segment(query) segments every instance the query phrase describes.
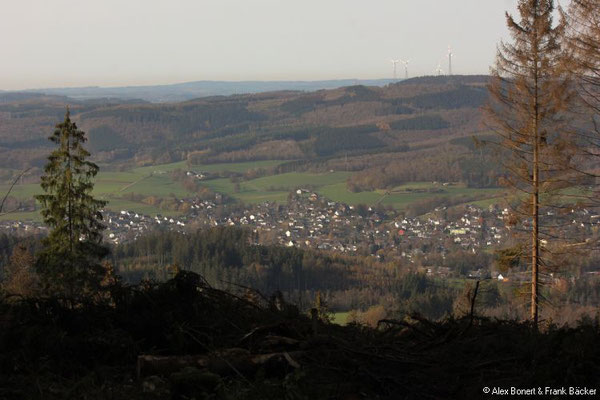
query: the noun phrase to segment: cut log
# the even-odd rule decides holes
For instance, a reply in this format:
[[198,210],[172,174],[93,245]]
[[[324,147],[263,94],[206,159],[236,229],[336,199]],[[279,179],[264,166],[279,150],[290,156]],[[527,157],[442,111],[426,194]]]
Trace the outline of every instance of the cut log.
[[153,375],[163,375],[165,376],[181,370],[186,367],[206,368],[208,365],[208,358],[206,355],[192,356],[194,355],[174,356],[139,355],[137,359],[137,378]]
[[247,350],[234,348],[206,355],[165,356],[143,355],[137,357],[137,379],[147,376],[156,375],[166,376],[179,371],[187,367],[193,367],[201,369],[206,369],[221,376],[236,375],[251,376],[260,368],[264,367],[268,375],[284,373],[286,370],[295,369],[300,367],[298,360],[305,353],[301,351],[289,352],[280,352],[265,354],[250,354]]
[[271,335],[264,338],[260,344],[261,351],[269,351],[294,350],[299,348],[301,343],[299,340],[287,337]]

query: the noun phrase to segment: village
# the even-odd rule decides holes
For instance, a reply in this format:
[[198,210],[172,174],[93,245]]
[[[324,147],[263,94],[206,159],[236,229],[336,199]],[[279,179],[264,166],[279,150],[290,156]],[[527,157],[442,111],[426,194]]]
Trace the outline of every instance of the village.
[[[298,189],[290,193],[287,205],[268,202],[252,205],[233,204],[226,207],[216,200],[185,199],[180,202],[188,202],[190,211],[183,215],[175,217],[157,215],[153,217],[126,210],[118,212],[104,211],[105,240],[115,245],[135,240],[147,232],[157,230],[175,230],[183,233],[193,230],[220,226],[241,227],[253,230],[257,243],[263,244],[307,248],[372,257],[383,262],[395,261],[410,265],[425,266],[426,273],[446,276],[450,275],[450,269],[430,260],[444,260],[447,254],[458,251],[474,254],[482,252],[492,252],[509,241],[511,225],[506,224],[510,213],[508,209],[494,206],[483,208],[471,205],[448,208],[440,206],[428,214],[415,217],[408,217],[394,210],[362,205],[355,206],[331,201],[305,189]],[[571,223],[564,230],[564,234],[586,238],[592,236],[600,223],[600,214],[584,209],[571,209],[569,217]],[[47,229],[40,223],[17,221],[5,221],[0,223],[0,231],[17,235],[44,234]],[[476,267],[467,273],[468,277],[481,278],[481,269]]]

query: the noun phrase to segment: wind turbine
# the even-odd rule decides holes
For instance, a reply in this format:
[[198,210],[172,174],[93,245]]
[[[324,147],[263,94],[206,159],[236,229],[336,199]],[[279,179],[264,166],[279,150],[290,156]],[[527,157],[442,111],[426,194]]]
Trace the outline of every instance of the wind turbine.
[[401,62],[401,60],[397,60],[391,59],[390,61],[393,65],[393,79],[396,80],[397,80],[397,64]]
[[448,49],[448,60],[449,64],[448,71],[448,75],[452,75],[452,60],[453,54],[451,46],[449,44]]
[[408,64],[410,63],[411,59],[409,59],[405,61],[403,60],[399,60],[404,64],[405,74],[405,79],[408,79]]
[[441,67],[441,62],[439,62],[435,71],[436,75],[439,76],[444,75],[444,72],[442,68]]

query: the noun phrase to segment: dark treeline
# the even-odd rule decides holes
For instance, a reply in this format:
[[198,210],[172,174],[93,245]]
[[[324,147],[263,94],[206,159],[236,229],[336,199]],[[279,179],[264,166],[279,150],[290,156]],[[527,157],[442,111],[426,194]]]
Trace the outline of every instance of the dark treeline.
[[[145,279],[164,281],[180,270],[189,270],[200,274],[212,285],[218,288],[232,290],[241,285],[255,288],[267,295],[279,290],[289,299],[301,305],[310,303],[317,292],[323,293],[335,310],[367,310],[371,307],[384,307],[386,315],[401,315],[406,312],[416,312],[433,319],[466,312],[465,298],[473,286],[464,284],[471,271],[479,269],[483,283],[477,302],[478,311],[500,317],[518,318],[523,308],[518,283],[501,285],[490,277],[491,268],[498,268],[496,254],[483,252],[475,254],[457,249],[444,255],[433,252],[431,248],[422,248],[427,257],[416,257],[413,265],[397,262],[381,262],[372,257],[342,255],[292,247],[268,246],[254,244],[257,239],[251,231],[237,228],[218,227],[213,229],[187,233],[155,232],[144,236],[135,241],[112,248],[112,262],[121,276],[128,282],[135,283]],[[558,280],[544,288],[544,295],[553,306],[547,313],[557,322],[575,322],[580,315],[600,305],[600,292],[597,277],[586,272],[600,261],[583,257],[573,259],[573,272],[577,278]],[[453,284],[448,279],[425,275],[422,271],[435,266],[446,266],[451,276],[457,278],[464,283]]]
[[130,143],[111,127],[103,125],[90,130],[90,136],[89,145],[92,150],[99,151],[109,151],[118,148],[125,148],[131,145]]
[[391,312],[409,312],[416,311],[435,319],[448,315],[452,312],[455,299],[459,296],[460,290],[439,282],[435,283],[423,275],[411,273],[407,270],[401,271],[398,265],[377,262],[373,258],[351,257],[296,248],[256,245],[251,231],[234,228],[217,228],[190,234],[171,232],[158,232],[147,235],[133,242],[114,247],[112,257],[119,274],[127,281],[135,283],[145,279],[166,280],[182,268],[202,275],[211,285],[219,288],[231,290],[240,285],[254,288],[267,295],[279,290],[288,298],[301,305],[311,303],[317,292],[323,293],[334,308],[345,310],[365,310],[378,304],[386,304]]
[[[395,114],[410,114],[419,109],[453,109],[467,107],[479,107],[485,102],[488,94],[486,88],[467,86],[459,83],[455,86],[450,86],[443,91],[433,93],[421,94],[410,97],[400,98],[382,98],[380,93],[373,88],[369,88],[362,86],[346,87],[348,94],[335,99],[326,99],[324,95],[317,93],[308,94],[286,102],[279,107],[283,111],[298,115],[324,107],[347,104],[357,102],[375,102],[380,101],[395,106]],[[415,84],[417,80],[413,80],[407,83]],[[439,78],[436,83],[442,83]]]
[[[238,285],[255,288],[267,296],[279,291],[288,299],[302,307],[310,306],[318,292],[322,294],[332,309],[344,311],[354,310],[360,314],[354,319],[369,324],[376,324],[377,320],[386,317],[400,317],[406,313],[417,312],[428,318],[437,319],[452,315],[461,315],[468,311],[474,282],[469,284],[468,275],[474,270],[480,270],[482,283],[476,303],[478,313],[503,318],[523,318],[525,309],[519,283],[501,284],[490,277],[491,268],[499,268],[496,254],[483,252],[475,254],[458,249],[443,255],[424,245],[421,249],[423,253],[409,264],[398,261],[382,262],[373,257],[343,255],[293,247],[267,246],[254,244],[257,239],[251,231],[238,228],[219,227],[185,234],[167,231],[151,232],[134,241],[112,247],[108,261],[127,284],[135,284],[146,281],[164,281],[174,276],[178,271],[187,270],[201,274],[213,287],[229,290],[240,290]],[[582,256],[572,258],[572,278],[560,278],[543,287],[543,294],[549,305],[545,315],[558,323],[574,323],[584,314],[593,314],[600,304],[600,279],[588,271],[595,271],[600,260]],[[25,259],[34,259],[42,247],[40,237],[19,237],[0,234],[0,276],[24,263],[23,252],[30,254]],[[444,265],[449,271],[449,276],[442,278],[425,275],[426,269]],[[525,271],[523,266],[513,268],[516,273]]]
[[316,140],[313,147],[317,155],[322,156],[326,156],[348,150],[361,150],[377,148],[386,146],[383,142],[370,134],[377,131],[377,127],[373,126],[357,126],[346,128],[326,128],[318,131]]
[[412,130],[433,130],[444,129],[449,127],[449,125],[444,119],[437,115],[426,115],[422,116],[395,121],[389,124],[391,129],[403,131]]
[[359,285],[352,271],[352,263],[342,257],[317,253],[296,248],[255,245],[252,232],[247,230],[217,227],[209,230],[186,234],[171,232],[159,232],[148,234],[133,242],[116,247],[113,252],[113,260],[123,278],[134,282],[144,278],[151,277],[162,280],[174,269],[186,269],[200,274],[212,284],[218,287],[229,287],[228,282],[248,285],[268,293],[278,290],[288,292],[310,290],[342,290]]
[[135,283],[145,279],[166,280],[178,271],[184,269],[200,274],[213,286],[230,290],[236,288],[236,284],[255,288],[267,295],[279,290],[296,303],[310,303],[318,291],[325,294],[331,306],[340,310],[365,309],[382,303],[389,306],[390,311],[401,312],[417,311],[432,318],[440,318],[451,313],[460,290],[411,272],[395,263],[381,263],[370,257],[347,256],[304,249],[254,244],[255,238],[250,230],[217,227],[209,230],[186,234],[171,232],[157,232],[146,235],[135,241],[115,247],[112,252],[112,260],[119,274],[128,282]]
[[378,101],[382,98],[379,92],[376,88],[371,88],[359,85],[345,88],[345,95],[334,99],[327,99],[321,93],[313,93],[301,96],[295,99],[287,101],[280,106],[281,110],[292,114],[299,115],[304,113],[313,111],[321,107],[338,106],[342,106],[349,103]]
[[260,121],[266,119],[263,115],[249,111],[244,101],[231,101],[233,102],[197,103],[184,103],[174,106],[144,106],[133,109],[127,108],[111,108],[103,110],[91,111],[82,115],[83,120],[110,116],[126,123],[149,124],[157,124],[168,127],[170,131],[183,134],[206,130],[220,129],[229,125],[243,123],[249,121]]
[[416,107],[424,109],[451,109],[467,107],[478,107],[485,103],[488,97],[488,92],[486,88],[473,87],[467,86],[461,86],[455,89],[439,93],[427,94],[418,95],[408,100],[408,103]]
[[495,158],[491,155],[484,152],[475,152],[468,150],[461,146],[448,146],[442,151],[426,151],[419,153],[413,153],[399,154],[396,160],[391,160],[385,165],[368,168],[354,174],[348,179],[347,184],[348,189],[353,192],[387,188],[410,182],[428,181],[449,182],[464,182],[468,187],[481,188],[499,187],[499,177],[503,174]]

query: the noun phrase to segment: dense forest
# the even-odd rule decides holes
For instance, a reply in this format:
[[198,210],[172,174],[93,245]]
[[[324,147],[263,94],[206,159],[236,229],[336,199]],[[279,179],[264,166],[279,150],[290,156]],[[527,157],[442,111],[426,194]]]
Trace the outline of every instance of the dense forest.
[[[523,298],[518,294],[519,286],[498,282],[490,278],[490,271],[499,268],[496,255],[484,253],[476,254],[455,250],[438,259],[432,254],[425,260],[417,260],[416,264],[378,261],[372,257],[352,256],[313,250],[257,244],[258,238],[249,230],[219,227],[185,234],[168,231],[159,231],[147,234],[135,241],[112,247],[109,261],[123,281],[131,284],[166,281],[184,270],[197,273],[215,288],[234,291],[242,287],[252,287],[267,296],[278,291],[289,301],[306,306],[311,305],[319,292],[323,295],[333,311],[355,311],[357,318],[373,324],[373,319],[415,312],[432,319],[444,318],[454,313],[464,312],[464,298],[476,281],[468,278],[475,265],[481,268],[483,281],[477,304],[479,312],[486,315],[508,318],[523,317]],[[597,262],[582,255],[573,259],[570,271],[576,279],[562,279],[545,288],[545,296],[549,307],[547,316],[557,322],[574,323],[582,315],[600,306],[600,284],[596,275],[588,274],[589,266]],[[3,274],[23,257],[23,248],[31,258],[42,249],[40,237],[16,237],[4,234],[0,238],[0,270]],[[447,267],[459,284],[449,284],[447,280],[425,275],[426,267],[438,263]]]

